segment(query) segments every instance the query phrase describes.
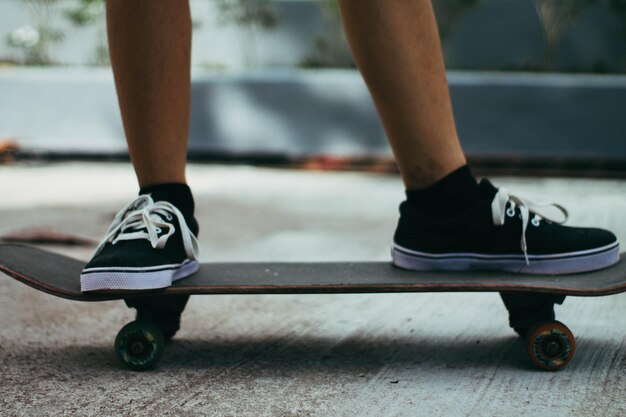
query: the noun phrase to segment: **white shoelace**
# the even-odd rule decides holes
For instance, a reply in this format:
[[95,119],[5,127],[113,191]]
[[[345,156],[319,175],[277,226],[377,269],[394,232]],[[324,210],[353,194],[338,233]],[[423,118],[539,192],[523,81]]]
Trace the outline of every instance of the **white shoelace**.
[[[534,212],[541,211],[541,208],[554,207],[561,211],[564,217],[561,221],[543,213],[540,215],[536,213],[531,222],[534,226],[539,226],[539,222],[544,218],[558,224],[562,224],[566,222],[568,218],[568,213],[566,209],[560,205],[553,203],[548,203],[522,198],[510,193],[504,188],[500,188],[493,200],[491,206],[493,222],[495,226],[503,225],[505,221],[505,216],[513,217],[515,214],[515,208],[519,206],[522,223],[521,248],[524,253],[526,264],[529,264],[525,234],[529,220],[530,210]],[[506,209],[507,202],[510,202],[510,207]]]
[[177,231],[171,221],[174,215],[179,222],[184,248],[189,259],[196,260],[198,252],[198,244],[197,239],[189,229],[181,212],[171,203],[164,201],[154,202],[150,195],[141,195],[117,214],[102,241],[94,253],[98,253],[107,242],[114,244],[122,240],[148,239],[155,250],[164,248],[168,239]]

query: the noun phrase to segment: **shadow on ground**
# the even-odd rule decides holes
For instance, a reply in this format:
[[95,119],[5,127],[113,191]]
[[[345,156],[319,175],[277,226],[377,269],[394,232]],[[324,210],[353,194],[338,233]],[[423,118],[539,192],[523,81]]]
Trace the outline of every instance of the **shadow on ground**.
[[[421,340],[413,338],[376,338],[352,337],[335,344],[334,338],[292,337],[288,342],[281,338],[226,338],[216,341],[177,339],[169,343],[159,366],[152,372],[159,373],[175,369],[199,369],[235,372],[239,369],[250,368],[267,376],[277,376],[286,372],[296,371],[301,376],[328,371],[347,373],[371,372],[379,368],[390,366],[410,367],[416,371],[471,368],[534,369],[527,358],[522,340],[514,336],[497,337],[484,340],[464,340],[440,338],[436,340]],[[114,356],[112,346],[73,346],[47,349],[25,347],[18,353],[5,352],[3,367],[15,367],[30,366],[35,362],[40,372],[53,371],[59,378],[64,371],[80,378],[81,370],[88,368],[90,374],[102,372],[117,372],[123,369]],[[574,362],[579,372],[594,367],[596,362],[611,363],[611,358],[609,353],[622,351],[623,342],[585,340],[579,348]]]

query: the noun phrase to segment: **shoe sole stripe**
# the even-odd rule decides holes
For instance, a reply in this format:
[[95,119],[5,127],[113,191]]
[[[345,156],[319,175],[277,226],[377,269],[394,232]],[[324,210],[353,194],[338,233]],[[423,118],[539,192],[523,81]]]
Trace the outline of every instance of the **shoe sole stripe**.
[[82,271],[82,275],[86,275],[101,272],[154,272],[172,270],[176,270],[181,268],[188,263],[192,261],[186,260],[180,264],[162,265],[151,267],[103,267],[87,268]]
[[619,249],[619,244],[601,248],[598,252],[587,252],[583,254],[577,254],[568,258],[561,257],[557,258],[529,259],[530,263],[527,264],[523,256],[515,257],[446,257],[421,257],[401,251],[394,247],[392,251],[393,264],[400,268],[419,271],[449,271],[488,270],[504,272],[557,275],[578,273],[596,270],[608,267],[618,262],[620,258]]
[[[410,250],[394,243],[392,251],[397,251],[415,258],[421,258],[427,260],[445,260],[474,259],[479,260],[483,259],[506,260],[525,260],[524,255],[519,253],[519,255],[511,254],[494,255],[473,253],[455,253],[433,254]],[[529,254],[527,259],[536,261],[547,260],[569,259],[604,253],[612,250],[619,246],[619,242],[617,242],[598,248],[582,251],[550,255],[535,255]]]
[[156,270],[101,270],[85,274],[81,274],[81,291],[86,292],[90,291],[113,290],[145,290],[165,288],[171,285],[175,281],[186,277],[196,272],[199,268],[199,263],[195,261],[188,260],[180,264],[178,268],[171,268]]

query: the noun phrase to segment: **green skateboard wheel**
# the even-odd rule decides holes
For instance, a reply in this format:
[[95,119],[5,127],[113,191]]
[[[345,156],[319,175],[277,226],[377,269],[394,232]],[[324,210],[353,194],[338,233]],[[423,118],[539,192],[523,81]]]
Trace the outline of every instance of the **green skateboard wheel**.
[[136,371],[144,371],[153,368],[159,361],[162,355],[164,348],[164,338],[159,328],[155,325],[149,322],[143,321],[133,321],[124,326],[118,333],[115,342],[115,352],[122,365],[131,370]]

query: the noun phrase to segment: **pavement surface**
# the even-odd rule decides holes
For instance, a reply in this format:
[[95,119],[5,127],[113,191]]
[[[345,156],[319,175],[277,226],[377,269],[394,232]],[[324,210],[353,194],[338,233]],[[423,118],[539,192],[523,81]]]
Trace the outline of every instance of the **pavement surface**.
[[[577,336],[578,350],[572,365],[558,373],[539,372],[530,365],[521,340],[508,328],[507,314],[497,294],[239,295],[193,296],[183,318],[183,328],[168,347],[158,369],[147,373],[132,373],[119,366],[112,350],[115,334],[134,314],[121,302],[82,303],[59,299],[33,290],[4,276],[0,276],[0,416],[62,415],[371,416],[626,416],[626,294],[596,298],[569,298],[557,310],[557,318],[566,323]],[[303,261],[388,260],[391,236],[397,220],[397,206],[403,195],[400,180],[394,176],[353,173],[327,173],[254,168],[190,165],[189,181],[196,194],[203,261]],[[0,165],[0,235],[38,226],[99,240],[117,210],[133,198],[137,185],[128,164]],[[493,178],[495,183],[523,196],[559,202],[571,211],[570,224],[607,227],[626,242],[626,181],[518,178]],[[94,246],[47,246],[86,261]]]

